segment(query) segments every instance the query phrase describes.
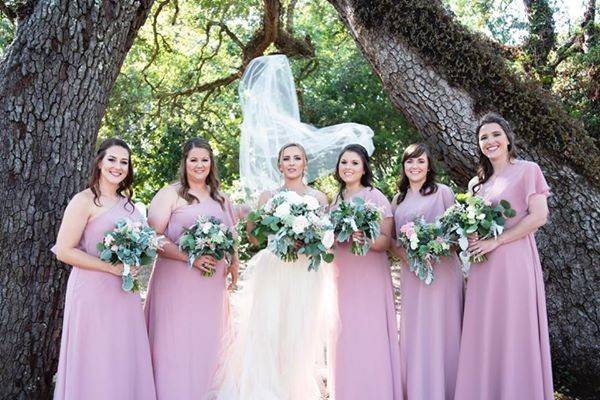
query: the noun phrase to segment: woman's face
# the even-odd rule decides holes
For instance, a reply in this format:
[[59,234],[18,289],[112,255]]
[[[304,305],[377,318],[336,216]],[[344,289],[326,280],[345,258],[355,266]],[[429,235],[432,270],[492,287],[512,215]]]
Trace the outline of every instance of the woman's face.
[[105,154],[98,166],[100,170],[100,179],[105,181],[113,185],[119,185],[127,176],[129,168],[129,154],[128,150],[120,146],[112,146],[107,149]]
[[338,166],[338,173],[341,178],[347,186],[352,186],[360,181],[365,172],[364,164],[359,154],[355,152],[351,151],[347,151],[342,154]]
[[186,159],[186,173],[189,182],[201,183],[206,181],[206,179],[210,172],[211,168],[211,160],[209,151],[203,148],[192,148],[189,152]]
[[479,146],[483,154],[491,161],[495,160],[508,159],[508,149],[509,141],[508,137],[500,125],[496,123],[490,123],[482,126],[480,129],[478,138],[479,142]]
[[292,180],[293,179],[302,178],[306,164],[304,154],[301,149],[295,146],[292,146],[287,148],[282,152],[279,164],[279,170],[283,173],[284,178]]
[[427,155],[424,153],[419,156],[407,159],[404,163],[404,172],[411,183],[421,183],[425,181],[429,167],[429,163]]

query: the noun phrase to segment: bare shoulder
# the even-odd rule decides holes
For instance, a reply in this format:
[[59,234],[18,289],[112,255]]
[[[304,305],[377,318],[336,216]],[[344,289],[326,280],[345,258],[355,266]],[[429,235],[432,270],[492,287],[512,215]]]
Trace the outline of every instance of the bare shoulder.
[[92,213],[94,208],[97,208],[97,206],[94,202],[94,195],[92,191],[88,188],[76,194],[70,201],[65,212],[66,213],[75,213],[79,216],[90,216]]
[[178,196],[178,187],[179,183],[174,183],[176,184],[171,184],[164,187],[159,190],[154,197],[154,199],[165,201],[171,200],[172,201],[176,200]]
[[311,195],[312,195],[318,200],[321,205],[327,205],[329,204],[329,200],[325,194],[317,189],[311,188]]

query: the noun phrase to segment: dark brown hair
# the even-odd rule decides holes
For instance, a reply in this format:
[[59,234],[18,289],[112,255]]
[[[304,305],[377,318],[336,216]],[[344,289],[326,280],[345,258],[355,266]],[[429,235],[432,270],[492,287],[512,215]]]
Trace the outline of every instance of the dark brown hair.
[[366,149],[361,144],[350,144],[343,148],[338,157],[334,173],[334,177],[338,184],[338,193],[335,200],[344,200],[343,191],[346,187],[346,184],[339,174],[339,166],[342,156],[347,152],[352,152],[358,154],[362,161],[364,172],[360,179],[361,186],[373,188],[373,175],[370,163],[370,158]]
[[422,195],[425,196],[435,193],[438,188],[436,181],[437,181],[437,174],[435,164],[428,147],[422,143],[415,143],[410,145],[404,150],[402,158],[402,178],[398,181],[397,188],[399,193],[397,199],[396,204],[400,204],[405,198],[408,190],[410,186],[410,182],[405,172],[404,167],[407,160],[420,157],[424,153],[428,161],[428,169],[424,183],[418,192]]
[[117,190],[117,195],[123,197],[127,198],[127,203],[133,206],[131,199],[133,192],[132,186],[134,179],[134,172],[131,157],[131,150],[126,142],[118,138],[112,138],[104,140],[100,145],[92,163],[89,184],[88,182],[88,187],[94,195],[94,203],[101,208],[100,197],[101,193],[100,192],[99,184],[101,173],[99,165],[106,155],[107,150],[111,147],[116,146],[126,149],[128,153],[128,169],[126,177],[119,184]]
[[[514,132],[509,122],[500,115],[496,113],[486,113],[480,120],[476,130],[477,144],[479,140],[479,134],[482,127],[488,124],[495,123],[499,125],[506,135],[508,139],[508,152],[509,160],[514,160],[517,156],[516,141]],[[473,187],[473,193],[476,193],[484,183],[488,181],[494,172],[493,167],[489,159],[484,154],[479,145],[477,145],[479,157],[477,172],[478,182]]]
[[209,189],[210,197],[217,202],[224,208],[224,198],[219,192],[219,188],[220,184],[218,170],[217,166],[214,160],[213,150],[208,141],[202,138],[192,138],[183,144],[183,149],[180,168],[180,186],[178,192],[179,196],[191,204],[195,201],[199,202],[198,198],[189,192],[190,187],[187,175],[186,162],[190,151],[195,148],[205,149],[209,153],[210,163],[210,169],[206,179],[206,183]]

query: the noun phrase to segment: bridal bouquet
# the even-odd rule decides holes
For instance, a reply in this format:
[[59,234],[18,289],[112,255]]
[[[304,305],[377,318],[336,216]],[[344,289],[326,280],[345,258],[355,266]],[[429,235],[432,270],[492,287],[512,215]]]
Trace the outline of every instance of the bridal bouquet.
[[[349,202],[344,201],[339,204],[338,208],[331,212],[331,216],[335,229],[335,233],[339,242],[347,242],[351,237],[353,232],[360,231],[364,232],[365,238],[371,240],[375,240],[380,234],[381,211],[374,205],[364,201],[364,199],[356,197]],[[353,254],[360,255],[365,255],[371,246],[367,240],[361,245],[356,240],[352,239],[351,250]]]
[[134,222],[128,219],[119,219],[114,230],[106,233],[102,242],[98,243],[96,247],[99,252],[99,258],[112,264],[123,263],[124,267],[122,278],[122,289],[129,292],[134,292],[140,290],[140,285],[138,280],[132,276],[130,268],[134,266],[138,267],[151,265],[156,257],[160,244],[160,237],[156,235],[154,230],[141,222]]
[[418,217],[407,223],[402,226],[398,235],[398,241],[405,249],[409,263],[410,271],[415,273],[416,276],[427,285],[432,284],[434,277],[433,264],[439,261],[441,257],[450,255],[450,239],[444,232],[441,222],[427,223],[423,217]]
[[[329,262],[333,261],[333,255],[327,251],[333,246],[334,240],[333,226],[328,217],[320,212],[320,205],[317,199],[312,196],[306,195],[302,196],[292,191],[283,191],[276,194],[260,209],[249,214],[247,218],[256,225],[251,234],[256,237],[262,245],[268,240],[267,247],[282,260],[289,262],[298,260],[298,253],[307,255],[309,259],[309,270],[317,269],[322,261]],[[299,250],[295,250],[295,245],[299,240],[302,244]]]
[[[188,254],[188,259],[190,268],[198,257],[205,255],[213,256],[217,260],[221,260],[230,256],[234,250],[234,238],[232,233],[227,226],[215,217],[208,217],[202,215],[198,217],[193,225],[185,229],[179,240],[179,248]],[[202,271],[202,276],[212,277],[215,272],[214,268],[211,272]]]
[[447,232],[451,234],[454,242],[458,243],[459,250],[459,257],[461,260],[463,273],[467,276],[471,263],[479,263],[486,260],[485,255],[474,257],[469,254],[468,249],[469,245],[468,240],[468,234],[477,234],[481,240],[499,236],[503,232],[506,219],[513,217],[517,214],[508,201],[502,200],[495,206],[480,197],[474,196],[468,193],[456,195],[455,204],[448,208],[441,218],[441,222]]

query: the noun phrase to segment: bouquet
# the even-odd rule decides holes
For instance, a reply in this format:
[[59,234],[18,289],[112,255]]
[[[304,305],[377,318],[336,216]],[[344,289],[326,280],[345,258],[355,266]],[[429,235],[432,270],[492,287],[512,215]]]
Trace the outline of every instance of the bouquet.
[[134,292],[140,289],[139,281],[131,275],[131,266],[141,267],[151,265],[156,257],[160,244],[160,237],[158,237],[153,229],[141,222],[134,222],[128,219],[119,219],[114,230],[106,233],[102,242],[97,244],[97,249],[101,260],[114,264],[121,262],[124,266],[122,277],[122,289],[129,292]]
[[[356,197],[350,202],[343,201],[339,204],[338,208],[331,212],[331,217],[335,228],[334,230],[339,242],[347,242],[351,237],[353,232],[360,231],[364,232],[366,239],[374,240],[380,235],[380,223],[382,218],[381,211],[374,205],[365,201],[361,198]],[[351,250],[353,254],[360,255],[365,255],[371,246],[367,240],[361,245],[356,240],[352,239]]]
[[455,204],[448,208],[441,218],[441,222],[447,232],[451,234],[454,242],[458,243],[459,251],[459,255],[462,265],[462,271],[467,276],[471,263],[479,263],[486,260],[485,255],[474,257],[469,254],[468,249],[469,245],[468,238],[468,234],[477,234],[480,239],[486,239],[499,236],[503,232],[506,219],[513,217],[517,214],[508,201],[502,199],[495,207],[489,202],[480,197],[474,196],[468,193],[456,195]]
[[[281,259],[287,262],[296,261],[299,253],[307,255],[309,259],[309,270],[317,269],[322,261],[329,262],[333,261],[333,255],[327,251],[333,246],[334,240],[333,226],[328,217],[320,212],[320,204],[315,197],[307,195],[302,196],[292,191],[282,191],[273,196],[263,207],[249,214],[247,218],[256,225],[251,234],[256,237],[263,247],[268,240],[267,247]],[[301,241],[302,245],[299,250],[294,249],[297,241]]]
[[409,263],[410,271],[415,273],[416,276],[427,285],[432,284],[434,277],[433,264],[439,261],[441,257],[450,255],[450,238],[446,235],[440,222],[429,223],[421,216],[403,225],[400,229],[398,236],[398,241],[405,249]]
[[[202,215],[198,217],[193,225],[185,229],[179,240],[179,248],[188,254],[188,259],[190,268],[198,257],[206,255],[213,256],[216,260],[229,259],[234,250],[234,238],[232,233],[227,226],[216,218]],[[211,272],[202,271],[202,276],[212,277],[215,272],[214,268]]]

